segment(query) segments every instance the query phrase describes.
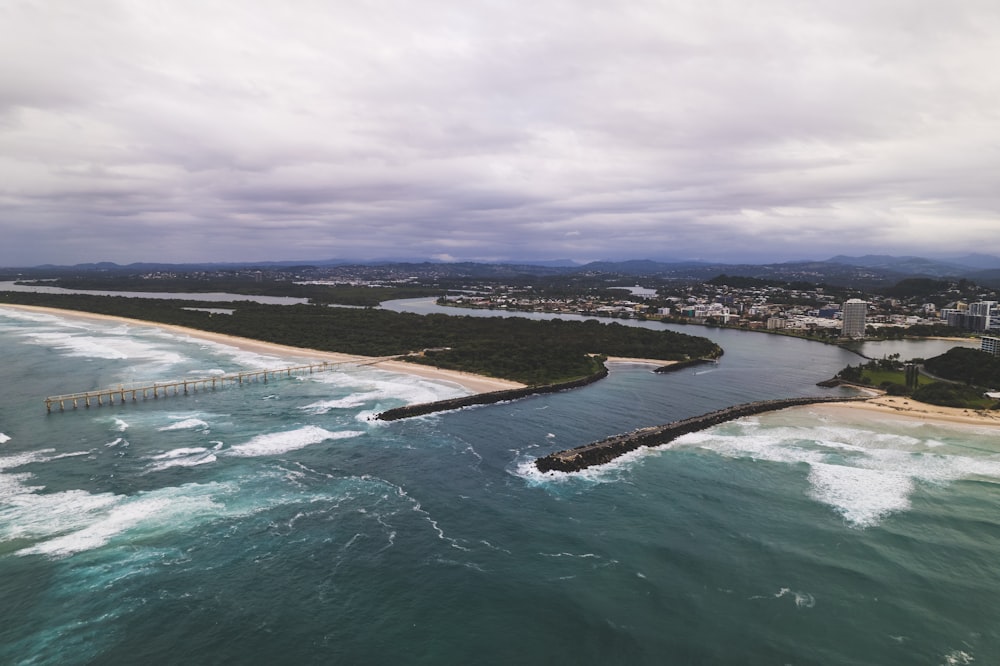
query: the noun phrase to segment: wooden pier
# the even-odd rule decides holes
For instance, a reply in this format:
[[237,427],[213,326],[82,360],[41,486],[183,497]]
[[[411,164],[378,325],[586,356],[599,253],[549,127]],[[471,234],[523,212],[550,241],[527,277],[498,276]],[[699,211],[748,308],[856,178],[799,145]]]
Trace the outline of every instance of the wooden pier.
[[74,409],[108,405],[123,404],[129,401],[136,402],[140,400],[165,398],[171,395],[187,395],[192,392],[213,390],[255,382],[268,383],[269,380],[296,375],[324,372],[348,365],[371,365],[395,358],[394,356],[372,358],[361,361],[331,362],[327,361],[275,369],[241,372],[194,379],[171,380],[147,384],[131,385],[46,397],[45,402],[47,412],[51,413],[56,406],[59,411],[65,411],[67,407]]

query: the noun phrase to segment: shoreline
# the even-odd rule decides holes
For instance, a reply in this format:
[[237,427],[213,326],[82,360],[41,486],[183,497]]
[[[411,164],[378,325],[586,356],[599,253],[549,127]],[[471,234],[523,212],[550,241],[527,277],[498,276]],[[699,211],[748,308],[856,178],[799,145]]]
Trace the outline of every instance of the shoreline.
[[638,358],[611,356],[607,356],[605,363],[654,365],[663,367],[673,365],[678,363],[681,361],[671,361],[648,358]]
[[399,360],[385,360],[371,363],[374,357],[296,347],[196,329],[182,326],[83,311],[28,305],[0,303],[0,307],[65,317],[76,318],[158,328],[195,339],[224,345],[251,352],[281,356],[292,356],[338,362],[349,362],[368,363],[371,367],[432,380],[457,384],[475,394],[522,388],[527,386],[517,382],[459,371],[443,369]]
[[861,410],[877,414],[892,415],[900,418],[944,425],[951,425],[955,424],[994,427],[1000,426],[1000,410],[974,410],[963,408],[947,407],[918,402],[906,397],[881,395],[865,401],[849,402],[814,405],[813,409],[826,410]]

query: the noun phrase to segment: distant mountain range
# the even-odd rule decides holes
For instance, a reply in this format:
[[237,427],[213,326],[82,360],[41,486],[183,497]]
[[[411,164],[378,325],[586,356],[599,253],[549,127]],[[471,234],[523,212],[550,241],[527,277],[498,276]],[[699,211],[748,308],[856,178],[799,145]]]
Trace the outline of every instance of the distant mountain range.
[[[868,288],[894,284],[905,278],[920,277],[966,279],[985,286],[1000,287],[1000,257],[980,253],[944,259],[929,259],[924,257],[879,255],[850,256],[840,255],[821,261],[808,260],[767,264],[736,264],[696,261],[661,261],[647,260],[605,261],[577,264],[569,260],[533,261],[499,263],[410,261],[371,261],[361,262],[339,259],[316,261],[291,261],[181,264],[153,263],[135,263],[124,266],[109,262],[61,266],[47,265],[15,270],[31,275],[94,272],[114,273],[211,271],[244,269],[281,270],[359,266],[390,266],[417,274],[499,278],[513,275],[608,274],[639,277],[645,276],[679,280],[707,280],[720,274],[776,280],[809,282]],[[7,269],[9,275],[16,269]]]

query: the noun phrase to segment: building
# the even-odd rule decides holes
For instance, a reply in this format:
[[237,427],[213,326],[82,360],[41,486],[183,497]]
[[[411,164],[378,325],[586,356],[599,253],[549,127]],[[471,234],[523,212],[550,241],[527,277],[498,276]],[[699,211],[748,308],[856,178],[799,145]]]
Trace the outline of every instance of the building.
[[842,334],[844,337],[857,338],[864,338],[867,322],[866,320],[868,307],[868,302],[858,299],[850,299],[843,304],[842,309]]
[[1000,338],[996,337],[983,336],[981,339],[981,351],[987,352],[995,356],[1000,356]]
[[970,304],[959,303],[957,308],[945,309],[940,310],[942,318],[951,326],[970,331],[986,331],[995,327],[997,310],[995,301],[983,301]]
[[988,330],[998,327],[1000,316],[1000,312],[997,301],[982,301],[969,304],[969,314],[981,318],[983,327],[976,330]]

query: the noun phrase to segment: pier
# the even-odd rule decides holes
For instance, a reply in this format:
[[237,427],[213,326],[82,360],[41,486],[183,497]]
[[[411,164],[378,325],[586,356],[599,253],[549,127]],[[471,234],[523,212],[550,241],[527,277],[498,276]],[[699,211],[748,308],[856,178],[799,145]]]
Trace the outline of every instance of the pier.
[[70,409],[97,407],[151,399],[165,398],[169,396],[186,395],[194,392],[214,390],[251,383],[267,383],[271,380],[305,374],[325,372],[348,365],[356,366],[377,364],[397,357],[392,356],[367,359],[360,361],[331,362],[327,361],[275,369],[249,371],[198,378],[175,380],[129,385],[47,397],[45,401],[47,413],[51,413],[55,407],[61,412]]
[[795,406],[823,403],[847,402],[868,400],[870,397],[802,397],[744,403],[698,416],[662,425],[644,428],[627,433],[613,436],[597,442],[558,452],[536,459],[535,464],[540,472],[554,471],[569,472],[579,471],[592,466],[608,463],[618,457],[641,447],[662,445],[682,435],[702,430],[734,419]]

